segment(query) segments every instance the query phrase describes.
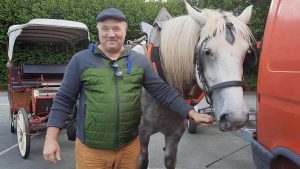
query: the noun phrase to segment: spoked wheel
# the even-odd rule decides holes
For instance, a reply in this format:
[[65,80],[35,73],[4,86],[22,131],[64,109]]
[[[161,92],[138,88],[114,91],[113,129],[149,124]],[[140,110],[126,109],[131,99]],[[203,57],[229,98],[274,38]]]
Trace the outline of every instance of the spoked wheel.
[[29,129],[29,125],[27,113],[24,108],[20,108],[22,109],[19,109],[16,120],[17,120],[17,136],[19,148],[20,153],[22,157],[22,158],[26,159],[28,157],[30,150],[30,144],[31,138],[29,134],[30,130]]
[[189,133],[192,134],[196,133],[197,125],[193,123],[188,120],[187,124],[187,128]]

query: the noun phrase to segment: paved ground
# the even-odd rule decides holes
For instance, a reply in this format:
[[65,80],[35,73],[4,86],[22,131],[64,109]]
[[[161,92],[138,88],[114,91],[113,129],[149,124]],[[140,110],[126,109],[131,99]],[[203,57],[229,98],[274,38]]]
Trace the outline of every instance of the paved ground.
[[[192,135],[187,133],[185,133],[179,145],[177,168],[188,169],[255,169],[252,158],[250,145],[248,141],[236,136],[236,133],[226,132],[228,133],[221,132],[214,126],[206,128],[198,128],[197,133]],[[16,134],[10,132],[9,113],[9,109],[7,100],[7,96],[5,92],[0,92],[0,169],[74,169],[74,143],[67,141],[65,131],[62,132],[59,138],[62,150],[62,160],[56,165],[51,165],[44,161],[42,155],[42,151],[44,139],[44,133],[40,135],[33,137],[31,143],[31,150],[29,158],[25,160],[22,159],[19,154],[17,144]],[[164,143],[163,136],[160,134],[152,135],[149,147],[150,153],[150,169],[164,168],[163,159],[163,149]],[[249,106],[255,105],[255,95],[251,93],[248,93],[245,98]],[[213,164],[209,167],[205,166],[237,150],[242,149]]]

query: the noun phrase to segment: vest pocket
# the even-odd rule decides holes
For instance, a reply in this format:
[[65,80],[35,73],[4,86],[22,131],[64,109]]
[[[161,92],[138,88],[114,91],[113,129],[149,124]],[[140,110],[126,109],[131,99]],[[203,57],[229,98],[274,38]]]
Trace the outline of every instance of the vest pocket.
[[124,74],[123,78],[126,83],[136,83],[141,84],[142,82],[142,73],[136,72],[138,73]]
[[111,73],[110,69],[103,69],[95,68],[92,68],[85,70],[81,77],[81,79],[84,83],[85,85],[90,86],[102,84],[107,83],[107,80],[112,80],[108,78],[111,77],[112,71]]
[[123,76],[123,80],[120,81],[120,85],[119,86],[120,90],[124,93],[136,93],[136,90],[140,90],[142,86],[142,73],[133,73],[129,74],[126,74]]
[[86,90],[91,92],[104,93],[111,89],[111,85],[107,85],[107,82],[112,82],[111,76],[110,76],[106,74],[90,74],[84,77],[84,85]]

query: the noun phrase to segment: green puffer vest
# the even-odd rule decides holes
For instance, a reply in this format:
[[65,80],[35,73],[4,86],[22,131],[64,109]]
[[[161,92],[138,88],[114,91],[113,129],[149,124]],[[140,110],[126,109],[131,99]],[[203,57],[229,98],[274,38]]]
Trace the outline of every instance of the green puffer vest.
[[124,66],[127,57],[122,57],[117,60],[119,67],[123,74],[122,80],[115,76],[115,71],[110,65],[110,61],[107,59],[103,59],[104,64],[103,68],[89,68],[84,71],[81,77],[81,79],[84,84],[85,93],[86,97],[85,118],[84,130],[85,144],[91,147],[104,149],[117,150],[132,141],[138,134],[138,127],[140,123],[141,115],[141,105],[140,100],[142,89],[143,69],[136,67],[132,67],[130,75],[127,72],[127,67]]

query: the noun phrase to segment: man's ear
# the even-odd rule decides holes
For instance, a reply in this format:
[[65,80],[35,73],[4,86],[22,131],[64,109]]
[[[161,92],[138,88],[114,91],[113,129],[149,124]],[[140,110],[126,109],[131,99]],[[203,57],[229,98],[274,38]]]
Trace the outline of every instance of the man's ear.
[[125,30],[127,33],[128,29],[128,24],[125,22],[124,21],[125,26]]

